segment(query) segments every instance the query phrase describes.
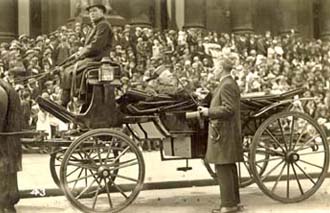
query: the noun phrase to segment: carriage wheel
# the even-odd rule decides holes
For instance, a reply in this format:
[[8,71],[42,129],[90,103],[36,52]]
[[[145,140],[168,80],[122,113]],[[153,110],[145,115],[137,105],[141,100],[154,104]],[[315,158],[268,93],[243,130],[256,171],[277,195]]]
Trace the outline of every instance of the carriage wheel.
[[66,152],[61,165],[60,177],[62,188],[66,196],[71,203],[80,210],[86,212],[118,212],[130,205],[135,199],[142,188],[145,174],[145,166],[142,154],[135,143],[126,135],[118,131],[110,129],[96,129],[88,132],[82,135],[73,142]]
[[[256,182],[261,190],[267,195],[274,199],[285,203],[298,202],[306,199],[315,193],[325,179],[329,163],[329,147],[324,132],[316,122],[308,115],[298,112],[283,112],[274,115],[263,122],[256,132],[250,150],[250,160],[251,170]],[[266,169],[261,175],[258,171],[258,167],[267,161],[269,163]],[[270,158],[263,160],[257,159],[256,153],[263,153]]]
[[[49,165],[51,176],[54,182],[58,187],[59,188],[61,188],[60,179],[59,180],[60,168],[61,164],[63,160],[64,154],[66,150],[67,149],[61,148],[54,151],[50,154],[50,158]],[[114,151],[115,156],[116,156],[116,152]],[[118,172],[118,170],[115,170],[115,172]],[[113,177],[111,178],[116,178],[114,177]],[[73,158],[72,160],[74,160]]]
[[66,150],[67,149],[59,149],[50,154],[50,158],[49,165],[51,175],[54,182],[60,189],[61,187],[59,177],[61,163],[63,159],[64,154]]
[[[244,162],[236,163],[238,171],[239,183],[240,187],[245,187],[253,183],[254,182],[253,178],[249,164],[249,155],[250,139],[246,138],[245,139],[243,143],[243,152]],[[215,179],[217,182],[217,177],[213,165],[211,168],[211,166],[207,161],[203,160],[203,162],[206,168],[214,180]],[[265,161],[261,166],[258,173],[262,174],[265,170],[267,166],[268,161]],[[269,158],[269,155],[260,155],[260,158],[265,159]]]

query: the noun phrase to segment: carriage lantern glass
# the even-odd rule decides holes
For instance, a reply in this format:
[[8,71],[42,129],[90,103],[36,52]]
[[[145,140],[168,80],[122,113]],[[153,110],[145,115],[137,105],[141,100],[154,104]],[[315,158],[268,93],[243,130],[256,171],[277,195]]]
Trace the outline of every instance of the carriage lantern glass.
[[99,69],[99,81],[113,81],[114,79],[114,71],[115,67],[111,66],[111,62],[110,58],[103,58],[101,62],[102,65],[101,66]]

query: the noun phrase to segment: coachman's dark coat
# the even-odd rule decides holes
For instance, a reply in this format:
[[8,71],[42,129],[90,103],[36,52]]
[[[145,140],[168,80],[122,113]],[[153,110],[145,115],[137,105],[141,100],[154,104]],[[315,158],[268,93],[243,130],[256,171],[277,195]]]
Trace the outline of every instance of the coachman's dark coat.
[[212,100],[209,109],[209,128],[208,143],[206,155],[206,159],[209,163],[220,164],[228,164],[243,161],[242,137],[241,134],[240,107],[240,91],[238,86],[234,79],[230,76],[228,76],[221,80],[218,87],[212,95]]
[[[86,68],[89,62],[96,61],[100,61],[104,56],[109,56],[112,45],[113,33],[110,25],[106,19],[102,18],[96,22],[86,38],[84,46],[82,50],[82,57],[83,59],[79,61],[79,65],[77,69],[77,75]],[[73,66],[67,67],[65,71],[64,70],[64,75],[62,79],[62,89],[71,89],[71,78],[72,72],[74,68],[74,64]]]

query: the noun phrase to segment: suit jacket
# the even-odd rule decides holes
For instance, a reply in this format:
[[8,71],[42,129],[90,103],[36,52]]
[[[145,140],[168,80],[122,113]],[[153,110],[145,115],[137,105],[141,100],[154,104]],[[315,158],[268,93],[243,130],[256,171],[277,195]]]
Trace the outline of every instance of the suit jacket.
[[210,104],[209,113],[208,145],[206,155],[206,159],[209,163],[220,164],[228,164],[243,161],[243,154],[241,130],[240,111],[240,91],[238,86],[234,79],[230,76],[228,76],[221,80],[219,85],[212,95],[212,99]]
[[103,17],[102,19],[96,22],[95,25],[87,36],[86,38],[84,47],[82,51],[82,56],[84,57],[91,58],[97,61],[101,60],[103,56],[109,56],[112,44],[113,33],[110,25]]

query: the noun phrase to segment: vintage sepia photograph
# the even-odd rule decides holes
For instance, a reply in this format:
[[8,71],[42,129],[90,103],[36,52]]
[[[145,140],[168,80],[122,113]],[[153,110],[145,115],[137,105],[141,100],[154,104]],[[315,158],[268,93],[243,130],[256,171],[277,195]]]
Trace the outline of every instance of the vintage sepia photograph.
[[246,213],[330,213],[329,143],[330,139],[330,0],[0,0],[0,213]]

